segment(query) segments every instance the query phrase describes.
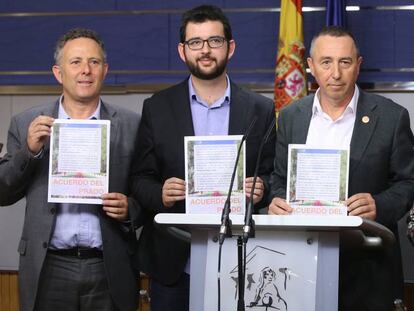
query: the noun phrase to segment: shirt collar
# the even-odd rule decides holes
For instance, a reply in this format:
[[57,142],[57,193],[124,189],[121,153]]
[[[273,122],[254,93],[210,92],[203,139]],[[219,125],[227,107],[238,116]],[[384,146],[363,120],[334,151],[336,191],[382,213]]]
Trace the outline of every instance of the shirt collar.
[[[71,118],[66,112],[64,109],[63,104],[63,95],[61,95],[61,96],[59,99],[59,103],[58,118],[61,119],[71,119]],[[95,111],[94,112],[88,119],[94,119],[99,120],[100,118],[101,99],[99,99],[98,105]]]
[[[355,114],[356,112],[358,99],[359,97],[359,89],[357,85],[355,85],[354,93],[350,101],[342,115],[342,116],[347,113],[350,113]],[[319,97],[320,88],[318,88],[315,94],[313,101],[312,111],[312,115],[320,114],[324,113],[321,106],[320,102]]]
[[[226,75],[227,86],[223,96],[216,101],[212,106],[211,104],[211,108],[218,107],[222,106],[225,103],[230,103],[230,96],[231,92],[230,83],[229,77]],[[193,100],[204,106],[209,107],[208,104],[198,97],[193,86],[192,81],[192,77],[190,74],[190,78],[188,80],[189,94],[190,98],[190,102],[193,102]]]

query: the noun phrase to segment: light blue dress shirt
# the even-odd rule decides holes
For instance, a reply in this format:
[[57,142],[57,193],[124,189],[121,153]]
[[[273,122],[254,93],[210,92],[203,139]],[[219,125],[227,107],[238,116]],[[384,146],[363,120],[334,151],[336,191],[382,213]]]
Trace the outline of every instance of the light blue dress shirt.
[[196,136],[226,135],[228,135],[230,106],[230,92],[231,94],[229,78],[226,75],[227,83],[227,87],[223,96],[216,101],[210,106],[200,98],[197,95],[192,84],[191,75],[188,81],[189,89],[190,102],[194,131]]
[[[216,101],[210,106],[200,98],[197,95],[192,84],[191,75],[188,81],[190,102],[193,124],[195,136],[227,135],[228,135],[229,127],[230,101],[230,93],[231,95],[230,82],[228,76],[226,76],[227,86],[223,96]],[[188,274],[190,274],[190,260],[188,258],[184,271]]]
[[[56,218],[52,235],[49,247],[53,249],[66,249],[76,247],[85,247],[102,249],[102,239],[99,219],[98,214],[102,208],[102,205],[82,204],[76,204],[62,203],[57,205]],[[60,101],[58,116],[59,119],[70,119],[70,118],[63,108],[62,102],[63,96],[61,96]],[[88,119],[100,119],[100,115],[101,101],[99,101],[98,107]]]

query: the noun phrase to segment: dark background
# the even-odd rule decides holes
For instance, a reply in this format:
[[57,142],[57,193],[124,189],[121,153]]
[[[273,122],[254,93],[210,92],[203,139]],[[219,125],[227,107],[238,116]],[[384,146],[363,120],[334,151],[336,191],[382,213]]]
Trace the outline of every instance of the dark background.
[[[53,55],[54,45],[59,36],[72,27],[85,27],[94,29],[101,35],[106,44],[110,69],[106,84],[116,85],[167,83],[174,83],[182,79],[186,74],[186,69],[179,58],[176,50],[181,12],[200,4],[209,3],[217,5],[224,9],[231,22],[237,46],[235,55],[231,61],[230,71],[234,80],[242,83],[271,85],[273,81],[278,39],[280,0],[235,0],[207,1],[185,0],[73,0],[67,1],[45,0],[0,0],[0,85],[57,85],[49,70],[53,64]],[[359,82],[403,82],[414,81],[414,9],[400,9],[400,6],[413,5],[414,1],[400,0],[348,0],[346,5],[359,5],[361,10],[347,12],[347,25],[357,38],[364,61]],[[303,0],[303,7],[311,7],[319,10],[303,13],[305,43],[307,50],[313,34],[325,24],[325,0]]]

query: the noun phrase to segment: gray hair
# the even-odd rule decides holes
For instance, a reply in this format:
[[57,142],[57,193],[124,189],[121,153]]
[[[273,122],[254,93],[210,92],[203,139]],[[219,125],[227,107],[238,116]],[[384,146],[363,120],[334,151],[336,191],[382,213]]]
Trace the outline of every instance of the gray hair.
[[61,53],[63,48],[68,41],[73,40],[79,38],[88,38],[94,40],[100,47],[102,51],[104,61],[106,64],[107,57],[105,49],[104,42],[100,38],[96,32],[92,30],[83,28],[75,28],[70,30],[60,37],[56,44],[54,54],[54,58],[55,64],[59,63],[61,57]]
[[358,57],[360,56],[359,49],[356,41],[352,33],[348,30],[342,27],[338,26],[327,26],[323,28],[319,31],[319,32],[315,34],[311,42],[310,50],[309,55],[310,53],[310,57],[312,57],[315,43],[316,39],[317,39],[322,36],[343,37],[349,37],[353,40],[355,48],[356,48],[357,56]]

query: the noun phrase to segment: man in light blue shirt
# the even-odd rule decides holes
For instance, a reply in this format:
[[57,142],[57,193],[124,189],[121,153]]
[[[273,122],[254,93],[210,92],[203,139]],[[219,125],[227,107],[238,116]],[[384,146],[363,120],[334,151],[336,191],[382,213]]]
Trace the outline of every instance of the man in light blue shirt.
[[[142,119],[139,130],[137,147],[138,153],[134,175],[133,194],[138,199],[148,216],[139,240],[137,256],[142,270],[151,277],[151,311],[184,311],[189,309],[189,276],[188,262],[190,254],[190,245],[154,226],[153,217],[159,212],[180,213],[185,212],[184,147],[184,136],[205,135],[240,135],[245,133],[254,118],[258,118],[246,142],[246,193],[250,194],[257,155],[261,140],[274,120],[275,116],[273,104],[271,100],[240,87],[229,79],[226,70],[228,62],[233,55],[236,46],[228,19],[218,7],[205,5],[186,11],[182,18],[178,48],[179,55],[191,73],[188,79],[170,88],[157,93],[144,102]],[[247,200],[253,200],[256,208],[265,207],[268,188],[267,180],[272,168],[274,152],[274,131],[264,148],[254,195]]]
[[[10,125],[6,156],[0,160],[0,205],[9,205],[26,196],[26,210],[23,231],[18,250],[20,254],[19,277],[20,311],[77,311],[81,310],[112,311],[116,310],[135,311],[137,307],[137,280],[131,267],[129,255],[135,238],[134,228],[139,220],[139,206],[133,198],[128,197],[130,165],[135,153],[135,140],[140,117],[136,113],[106,104],[100,98],[101,87],[108,70],[104,45],[95,32],[87,29],[72,29],[59,39],[55,52],[55,64],[52,69],[55,77],[63,88],[63,93],[58,102],[32,108],[13,117]],[[54,118],[71,119],[97,119],[110,120],[111,126],[109,176],[109,193],[102,195],[102,205],[70,204],[47,203],[49,148],[49,138]]]

